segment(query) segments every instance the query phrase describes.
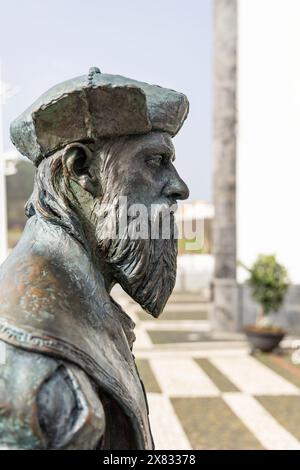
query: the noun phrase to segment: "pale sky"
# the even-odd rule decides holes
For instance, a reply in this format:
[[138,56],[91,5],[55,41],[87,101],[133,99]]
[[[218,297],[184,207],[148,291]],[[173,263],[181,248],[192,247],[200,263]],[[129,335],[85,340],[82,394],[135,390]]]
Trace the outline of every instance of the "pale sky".
[[212,151],[211,147],[212,119],[212,0],[25,0],[0,0],[1,23],[0,34],[0,57],[2,64],[2,77],[4,81],[19,88],[19,92],[4,105],[4,139],[5,151],[11,148],[8,131],[10,122],[37,98],[42,93],[55,84],[70,78],[87,73],[90,66],[98,66],[103,73],[114,73],[171,88],[186,94],[190,102],[190,114],[182,130],[174,140],[177,152],[176,166],[191,190],[190,200],[199,199],[211,200],[212,176]]

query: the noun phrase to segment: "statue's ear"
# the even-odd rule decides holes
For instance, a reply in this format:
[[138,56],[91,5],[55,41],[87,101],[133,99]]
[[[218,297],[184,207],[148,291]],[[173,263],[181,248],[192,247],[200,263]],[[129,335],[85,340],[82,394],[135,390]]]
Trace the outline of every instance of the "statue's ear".
[[81,186],[81,187],[95,196],[97,192],[97,179],[92,168],[92,153],[89,148],[85,145],[80,143],[73,143],[66,146],[63,153],[62,160],[63,170],[64,174],[67,178],[71,179]]

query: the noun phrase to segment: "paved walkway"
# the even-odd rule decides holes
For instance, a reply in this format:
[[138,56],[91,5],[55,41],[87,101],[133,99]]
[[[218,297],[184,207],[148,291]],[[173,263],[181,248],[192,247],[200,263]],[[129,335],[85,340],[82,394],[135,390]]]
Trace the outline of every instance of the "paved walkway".
[[160,320],[153,320],[144,314],[136,304],[130,303],[125,308],[137,324],[136,331],[137,338],[134,349],[138,367],[148,395],[151,425],[157,449],[300,449],[300,368],[291,364],[288,356],[262,355],[250,356],[247,344],[241,335],[230,336],[226,335],[218,336],[211,334],[208,318],[209,304],[201,302],[195,297],[184,298],[178,297],[172,299]]

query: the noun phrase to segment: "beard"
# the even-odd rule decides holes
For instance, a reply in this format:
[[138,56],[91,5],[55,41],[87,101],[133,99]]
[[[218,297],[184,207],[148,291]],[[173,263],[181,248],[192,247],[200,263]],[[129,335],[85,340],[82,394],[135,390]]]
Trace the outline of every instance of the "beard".
[[130,235],[130,228],[135,219],[127,217],[127,205],[126,209],[127,228],[113,238],[106,236],[113,225],[114,221],[119,221],[123,210],[118,204],[112,204],[113,210],[106,210],[98,215],[96,235],[98,247],[100,254],[112,270],[114,278],[129,296],[138,303],[148,313],[157,318],[161,314],[175,285],[177,265],[177,240],[175,236],[175,222],[173,214],[169,212],[168,220],[170,224],[169,237],[164,239],[159,228],[159,236],[154,239],[150,238],[152,226],[161,227],[161,221],[169,207],[165,204],[161,204],[161,210],[156,211],[155,216],[147,219],[149,237],[133,239]]

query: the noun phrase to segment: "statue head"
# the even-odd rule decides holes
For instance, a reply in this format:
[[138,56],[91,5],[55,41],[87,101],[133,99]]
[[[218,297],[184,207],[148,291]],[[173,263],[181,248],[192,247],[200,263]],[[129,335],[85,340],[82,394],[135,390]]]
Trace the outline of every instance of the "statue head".
[[184,122],[188,111],[188,101],[181,93],[117,76],[101,74],[98,69],[92,68],[88,75],[58,85],[45,94],[14,122],[11,127],[12,140],[19,150],[34,162],[37,167],[33,193],[26,206],[27,217],[37,216],[62,227],[83,246],[93,262],[102,272],[109,288],[117,283],[151,315],[158,316],[162,311],[175,284],[176,272],[177,243],[174,216],[177,201],[188,197],[188,189],[174,167],[175,154],[172,139]]

